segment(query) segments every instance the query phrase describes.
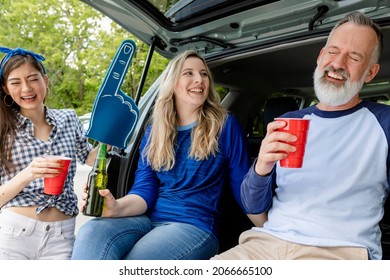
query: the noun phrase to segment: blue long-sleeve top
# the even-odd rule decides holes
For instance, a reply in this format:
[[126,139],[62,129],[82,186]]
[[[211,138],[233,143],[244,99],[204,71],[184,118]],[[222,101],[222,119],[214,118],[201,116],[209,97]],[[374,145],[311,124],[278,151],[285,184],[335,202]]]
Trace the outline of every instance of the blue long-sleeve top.
[[246,138],[237,120],[229,113],[219,139],[219,152],[205,160],[196,161],[188,156],[191,143],[191,132],[196,123],[182,127],[178,127],[178,132],[175,147],[176,164],[170,171],[153,171],[142,154],[152,127],[147,128],[140,147],[140,156],[134,184],[128,194],[136,194],[140,196],[146,201],[150,218],[154,222],[179,222],[191,224],[219,237],[218,228],[220,213],[219,204],[221,193],[224,187],[230,186],[237,201],[241,207],[240,186],[242,181],[250,166],[250,160],[247,150]]

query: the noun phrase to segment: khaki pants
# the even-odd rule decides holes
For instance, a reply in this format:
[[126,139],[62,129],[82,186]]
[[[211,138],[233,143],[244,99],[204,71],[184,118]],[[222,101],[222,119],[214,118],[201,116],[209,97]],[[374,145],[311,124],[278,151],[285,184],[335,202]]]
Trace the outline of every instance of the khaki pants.
[[360,247],[321,247],[311,246],[294,243],[280,239],[271,235],[253,230],[249,230],[242,233],[239,240],[239,245],[212,258],[214,260],[300,260],[355,260],[368,260],[368,252],[366,248]]

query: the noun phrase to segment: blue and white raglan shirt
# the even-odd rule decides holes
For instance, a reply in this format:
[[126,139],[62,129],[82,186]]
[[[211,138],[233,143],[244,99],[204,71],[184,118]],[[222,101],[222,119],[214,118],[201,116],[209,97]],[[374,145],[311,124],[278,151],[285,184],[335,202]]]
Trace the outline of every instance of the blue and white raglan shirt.
[[[229,115],[222,130],[219,140],[219,152],[214,156],[210,155],[208,159],[198,161],[188,156],[191,143],[191,132],[196,123],[187,126],[179,127],[175,147],[175,165],[171,170],[157,172],[153,171],[146,161],[142,159],[142,152],[139,160],[134,185],[128,194],[136,194],[142,197],[147,203],[149,216],[152,222],[173,222],[188,223],[219,237],[218,226],[220,216],[219,199],[223,188],[229,184],[236,199],[240,203],[240,188],[243,177],[248,172],[250,165],[250,160],[247,150],[246,138],[238,122],[233,116]],[[145,148],[150,131],[150,126],[144,135],[140,150]]]
[[65,214],[72,216],[76,216],[79,211],[77,205],[77,197],[74,191],[74,184],[73,180],[76,172],[76,161],[84,164],[87,157],[92,148],[84,134],[81,122],[77,116],[74,110],[66,109],[51,109],[45,108],[46,119],[47,123],[53,126],[48,141],[37,139],[34,135],[34,127],[31,120],[16,112],[16,134],[12,150],[12,160],[15,165],[13,172],[8,173],[2,165],[0,168],[0,185],[4,184],[29,165],[34,158],[49,155],[60,155],[72,158],[63,192],[59,195],[47,195],[43,193],[43,178],[35,179],[28,185],[15,197],[5,204],[3,208],[18,206],[39,206],[37,209],[37,214],[49,207],[55,207]]
[[[380,223],[384,213],[383,207],[389,191],[390,178],[389,163],[390,119],[390,106],[366,101],[362,101],[356,107],[342,111],[321,111],[315,106],[285,114],[285,117],[311,119],[303,165],[302,169],[281,168],[278,162],[271,175],[263,177],[257,175],[252,167],[242,183],[241,193],[244,207],[248,213],[261,213],[269,209],[267,222],[260,228],[253,228],[292,242],[315,246],[351,246],[368,248],[369,259],[382,259]],[[276,195],[272,197],[272,184],[276,184]]]

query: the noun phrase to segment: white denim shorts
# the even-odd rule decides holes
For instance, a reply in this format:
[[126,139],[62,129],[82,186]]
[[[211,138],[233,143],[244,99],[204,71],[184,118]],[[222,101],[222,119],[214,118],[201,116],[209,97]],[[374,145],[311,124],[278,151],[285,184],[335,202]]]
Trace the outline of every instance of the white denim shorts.
[[75,217],[64,221],[48,222],[44,222],[18,214],[4,208],[0,213],[0,260],[50,260],[48,259],[59,260],[70,259],[75,238]]

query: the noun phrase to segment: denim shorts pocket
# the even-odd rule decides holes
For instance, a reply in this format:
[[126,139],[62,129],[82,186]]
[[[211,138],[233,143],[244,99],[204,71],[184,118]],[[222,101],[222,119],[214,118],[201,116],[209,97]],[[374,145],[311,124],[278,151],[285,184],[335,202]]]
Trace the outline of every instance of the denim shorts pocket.
[[65,240],[74,240],[75,238],[75,234],[72,232],[64,231],[66,232],[62,232],[61,235],[61,237]]
[[65,222],[65,223],[61,225],[61,233],[60,237],[64,240],[74,240],[75,238],[75,224],[70,222]]
[[17,237],[21,235],[25,230],[24,228],[18,227],[13,226],[5,224],[0,224],[0,235],[6,236],[10,236]]

